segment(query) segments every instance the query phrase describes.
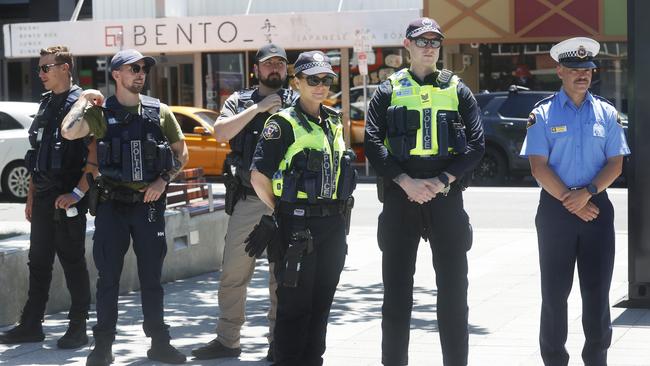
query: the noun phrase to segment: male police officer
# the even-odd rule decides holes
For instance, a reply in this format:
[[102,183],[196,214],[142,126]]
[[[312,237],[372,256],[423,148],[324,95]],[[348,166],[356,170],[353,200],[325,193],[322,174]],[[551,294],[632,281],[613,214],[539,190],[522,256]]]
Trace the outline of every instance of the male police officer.
[[403,44],[410,54],[411,63],[409,68],[398,71],[382,83],[370,102],[365,137],[365,152],[384,185],[383,210],[379,217],[378,240],[383,256],[384,301],[382,311],[382,361],[384,365],[407,365],[410,321],[413,298],[413,279],[418,245],[421,237],[430,241],[438,291],[437,311],[444,365],[466,365],[468,352],[467,259],[466,253],[472,242],[471,226],[464,210],[461,192],[464,188],[463,177],[469,175],[482,156],[484,149],[483,131],[478,106],[469,88],[448,70],[435,70],[443,35],[434,19],[421,18],[409,23]]
[[152,338],[151,349],[146,353],[150,359],[170,363],[184,363],[186,357],[170,345],[168,326],[164,323],[163,290],[160,282],[163,262],[167,249],[164,218],[166,186],[187,161],[187,149],[179,125],[167,106],[153,98],[141,95],[147,73],[156,62],[152,57],[145,57],[135,50],[127,49],[117,53],[111,60],[111,73],[116,82],[116,94],[105,101],[103,95],[97,90],[85,90],[64,121],[62,133],[66,139],[77,139],[92,133],[98,140],[97,155],[101,179],[99,184],[100,202],[96,210],[94,245],[93,253],[99,276],[97,284],[97,323],[94,328],[95,347],[87,359],[87,365],[106,365],[112,362],[111,346],[115,336],[118,311],[117,306],[120,276],[124,257],[132,237],[137,258],[144,319],[143,326],[146,335]]
[[[268,44],[258,50],[254,70],[260,84],[253,88],[233,93],[226,101],[214,126],[215,134],[218,140],[229,140],[232,151],[228,157],[225,172],[228,181],[226,185],[227,189],[226,209],[230,217],[226,234],[223,263],[218,296],[220,314],[216,331],[217,337],[206,345],[191,352],[198,359],[208,359],[239,356],[241,352],[240,343],[241,328],[245,320],[246,291],[255,269],[255,259],[246,255],[244,240],[263,215],[271,213],[270,209],[257,197],[250,182],[250,167],[254,150],[267,118],[281,108],[286,108],[294,103],[297,93],[282,88],[287,76],[287,58],[284,49],[274,44]],[[277,287],[271,264],[269,278],[270,306],[268,311],[270,348],[266,358],[270,361],[273,359],[272,348],[277,298],[275,291]],[[236,170],[233,175],[229,165]]]
[[542,300],[540,335],[541,354],[545,365],[568,365],[569,356],[565,347],[567,336],[567,299],[572,287],[574,268],[577,262],[583,306],[582,320],[586,340],[581,355],[587,366],[605,365],[612,334],[608,298],[613,269],[615,247],[614,243],[613,208],[605,191],[621,173],[624,155],[630,154],[616,109],[605,99],[588,92],[595,64],[593,60],[600,48],[598,42],[588,38],[579,37],[566,40],[552,47],[550,52],[553,59],[559,63],[556,70],[563,86],[558,93],[539,102],[529,117],[526,139],[520,155],[529,157],[532,173],[542,188],[536,219],[540,261]]
[[270,117],[264,129],[253,158],[251,181],[259,197],[274,212],[275,220],[270,216],[264,216],[249,238],[246,248],[250,255],[259,256],[266,245],[258,246],[259,242],[278,233],[278,238],[269,249],[269,260],[276,262],[275,271],[279,283],[277,291],[278,300],[277,317],[274,338],[275,366],[320,366],[325,348],[327,323],[330,309],[345,259],[346,251],[346,219],[350,213],[353,192],[356,182],[356,174],[351,165],[354,155],[346,151],[341,114],[322,105],[336,76],[327,57],[320,50],[300,54],[294,65],[297,86],[301,95],[295,106],[283,110]]
[[19,324],[0,336],[0,343],[39,342],[45,340],[41,324],[44,314],[52,277],[52,268],[55,254],[57,255],[64,271],[67,286],[71,296],[71,305],[68,315],[70,322],[66,334],[56,342],[59,348],[77,348],[87,343],[86,324],[90,301],[90,291],[89,278],[85,259],[86,203],[84,196],[88,186],[83,176],[84,170],[92,171],[96,160],[96,155],[89,156],[85,140],[69,141],[62,138],[60,132],[61,122],[81,93],[81,89],[71,82],[71,71],[73,67],[72,55],[65,46],[55,46],[41,50],[38,71],[39,76],[48,92],[43,95],[39,110],[29,130],[29,140],[32,147],[27,154],[25,160],[31,175],[25,215],[31,226],[29,261],[30,274],[28,296]]

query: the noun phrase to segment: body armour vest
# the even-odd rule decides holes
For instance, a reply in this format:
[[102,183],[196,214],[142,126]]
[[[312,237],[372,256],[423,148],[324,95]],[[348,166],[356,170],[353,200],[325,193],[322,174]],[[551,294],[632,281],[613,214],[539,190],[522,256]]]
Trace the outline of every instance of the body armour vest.
[[[253,187],[250,183],[250,168],[257,142],[262,131],[266,120],[270,117],[271,113],[266,112],[258,114],[234,137],[229,141],[232,153],[230,160],[235,167],[237,176],[243,179],[243,184],[249,187]],[[239,91],[238,96],[237,113],[240,113],[265,98],[260,96],[257,88]],[[293,106],[296,99],[296,92],[289,89],[281,89],[276,93],[281,96],[282,102],[281,109],[287,108]]]
[[104,176],[118,182],[142,182],[149,183],[155,180],[161,173],[169,171],[173,168],[173,154],[170,146],[162,131],[160,117],[160,100],[140,94],[141,114],[132,114],[127,112],[114,95],[108,98],[103,107],[107,128],[105,136],[98,140],[97,152],[98,156],[99,171]]
[[386,145],[390,152],[400,160],[406,160],[411,157],[444,157],[464,151],[466,146],[464,127],[458,112],[459,101],[457,95],[458,77],[445,70],[441,71],[438,77],[438,86],[428,85],[419,85],[412,77],[407,69],[402,69],[389,77],[392,86],[391,105],[388,111]]
[[62,189],[66,190],[77,183],[81,177],[87,156],[87,148],[84,139],[68,140],[62,137],[60,129],[62,121],[72,106],[77,100],[82,91],[78,86],[73,85],[64,100],[56,106],[52,92],[44,93],[39,109],[28,132],[31,148],[27,153],[25,157],[26,166],[33,175],[36,185],[48,181],[47,185],[55,185]]
[[294,136],[294,142],[288,148],[272,180],[274,195],[278,197],[283,201],[294,202],[298,199],[306,199],[313,203],[323,200],[343,200],[350,196],[356,182],[356,173],[351,166],[354,157],[346,152],[341,115],[332,110],[325,122],[331,134],[330,138],[318,124],[310,121],[304,116],[298,116],[299,112],[293,106],[278,112],[275,116],[279,116],[290,123]]

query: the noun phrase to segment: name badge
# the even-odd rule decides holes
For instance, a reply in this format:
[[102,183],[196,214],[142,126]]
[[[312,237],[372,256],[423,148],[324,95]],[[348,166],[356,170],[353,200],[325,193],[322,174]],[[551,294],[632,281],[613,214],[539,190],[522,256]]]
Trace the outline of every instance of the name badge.
[[396,96],[406,96],[413,95],[413,90],[411,89],[401,89],[396,92]]
[[605,129],[603,125],[599,123],[595,123],[593,126],[593,136],[596,137],[605,137]]
[[567,128],[566,125],[560,125],[562,126],[557,126],[551,127],[551,133],[562,133],[567,132]]

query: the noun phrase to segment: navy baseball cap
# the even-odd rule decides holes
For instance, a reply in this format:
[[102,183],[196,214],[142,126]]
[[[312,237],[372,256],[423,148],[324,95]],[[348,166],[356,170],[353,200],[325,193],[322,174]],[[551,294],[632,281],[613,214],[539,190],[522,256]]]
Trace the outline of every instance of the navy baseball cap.
[[310,51],[301,53],[294,64],[294,74],[303,73],[307,75],[314,75],[322,73],[325,73],[337,76],[337,75],[332,69],[329,57],[320,51]]
[[144,60],[146,66],[153,66],[156,62],[154,58],[149,56],[143,56],[141,53],[134,49],[127,49],[120,51],[112,57],[111,62],[111,71],[117,70],[123,65],[132,64],[140,60]]
[[423,17],[410,22],[406,30],[405,37],[410,39],[415,38],[423,34],[431,32],[436,34],[443,38],[445,38],[437,22],[431,18]]
[[281,47],[272,43],[270,43],[260,48],[255,55],[255,59],[258,63],[266,60],[273,57],[279,57],[283,59],[288,63],[287,56],[285,50]]
[[550,51],[550,54],[553,59],[562,65],[569,68],[595,68],[597,67],[593,60],[595,56],[599,53],[600,48],[600,44],[596,41],[590,38],[584,37],[575,37],[563,41],[553,46]]

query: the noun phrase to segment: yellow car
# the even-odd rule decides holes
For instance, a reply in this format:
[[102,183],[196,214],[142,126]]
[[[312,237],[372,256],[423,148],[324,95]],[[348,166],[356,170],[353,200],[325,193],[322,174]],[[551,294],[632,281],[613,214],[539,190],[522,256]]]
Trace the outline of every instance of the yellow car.
[[217,176],[222,175],[224,161],[230,150],[229,144],[225,142],[217,142],[213,134],[213,124],[219,114],[212,110],[200,108],[181,106],[169,106],[180,125],[185,138],[189,153],[189,160],[185,168],[195,168],[202,167],[205,175],[212,176]]

